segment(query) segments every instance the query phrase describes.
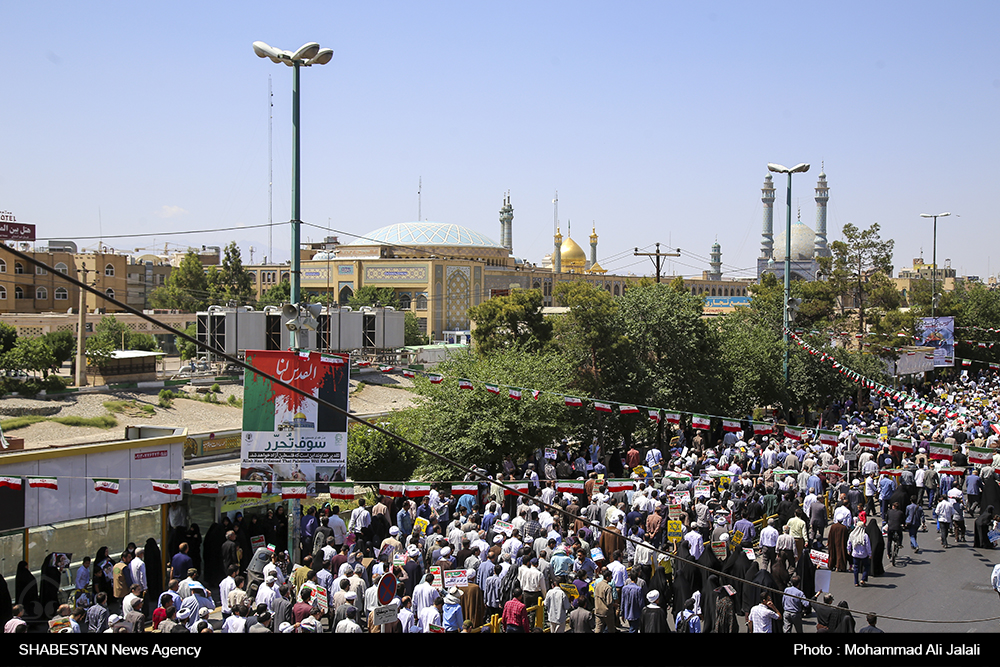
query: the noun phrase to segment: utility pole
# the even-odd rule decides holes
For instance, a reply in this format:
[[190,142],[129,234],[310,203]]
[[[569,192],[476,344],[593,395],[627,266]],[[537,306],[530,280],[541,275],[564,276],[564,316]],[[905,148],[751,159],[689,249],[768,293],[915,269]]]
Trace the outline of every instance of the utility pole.
[[[85,290],[79,288],[77,349],[76,353],[75,376],[75,383],[78,388],[85,386],[86,382],[85,357],[85,333],[86,321]],[[82,263],[82,282],[87,283],[87,272],[86,265]]]
[[656,283],[661,283],[661,278],[662,258],[667,257],[680,257],[679,247],[675,253],[661,253],[659,249],[661,244],[658,242],[655,244],[656,248],[656,252],[650,253],[641,253],[637,247],[634,250],[634,256],[647,256],[651,258],[654,263],[656,274]]

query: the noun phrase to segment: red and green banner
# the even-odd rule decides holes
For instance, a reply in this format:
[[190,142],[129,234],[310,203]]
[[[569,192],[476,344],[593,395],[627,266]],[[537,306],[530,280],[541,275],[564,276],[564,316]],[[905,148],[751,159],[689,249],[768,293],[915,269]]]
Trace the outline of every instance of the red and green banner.
[[969,462],[974,464],[987,465],[992,463],[995,450],[988,448],[970,446],[968,449],[969,453],[968,458]]
[[[244,389],[241,479],[261,482],[286,481],[325,482],[346,480],[349,364],[332,362],[336,357],[325,357],[317,353],[268,350],[247,352],[247,362],[255,369],[274,377],[304,393],[300,394],[255,372],[245,373]],[[340,408],[344,412],[320,406],[317,398]]]
[[566,492],[573,494],[582,494],[585,490],[585,482],[581,480],[560,480],[556,482],[556,490],[561,493]]
[[568,396],[564,396],[564,401],[565,405],[569,407],[578,407],[582,406],[582,401],[580,398]]
[[[928,455],[931,460],[952,460],[953,454],[953,445],[944,443],[930,442],[928,449]],[[970,461],[971,459],[971,449],[975,449],[970,447]],[[992,460],[992,456],[990,456],[990,460]]]
[[456,483],[451,485],[452,495],[476,495],[478,492],[478,485],[474,483]]
[[153,490],[163,494],[181,496],[181,487],[180,480],[171,480],[153,479],[151,481]]
[[22,490],[22,478],[19,476],[0,476],[0,488],[6,488],[14,490]]
[[353,501],[355,498],[354,484],[351,482],[333,482],[329,484],[329,494],[332,499]]
[[56,477],[36,476],[28,476],[27,479],[29,488],[43,488],[47,489],[58,490],[58,481]]
[[693,428],[710,428],[710,417],[704,415],[694,414],[691,421]]
[[219,482],[213,481],[191,480],[192,495],[219,495]]
[[258,499],[262,497],[263,490],[261,482],[253,481],[238,481],[236,484],[236,498],[247,498]]
[[460,378],[458,381],[458,389],[473,389],[473,384],[471,380]]

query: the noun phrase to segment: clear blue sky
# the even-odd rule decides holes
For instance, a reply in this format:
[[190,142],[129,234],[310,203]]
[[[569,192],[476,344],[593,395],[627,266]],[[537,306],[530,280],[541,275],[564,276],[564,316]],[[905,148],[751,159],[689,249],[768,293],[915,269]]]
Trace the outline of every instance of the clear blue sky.
[[[931,261],[931,226],[919,213],[958,212],[939,224],[938,254],[965,276],[1000,272],[996,176],[1000,143],[1000,2],[861,2],[571,2],[284,3],[230,2],[6,2],[0,8],[2,103],[0,107],[0,208],[37,225],[41,239],[106,235],[107,245],[122,249],[174,243],[222,245],[234,239],[259,262],[269,246],[266,228],[168,238],[151,233],[254,225],[268,222],[268,76],[273,82],[273,220],[290,217],[291,69],[255,57],[250,44],[257,39],[290,51],[311,40],[336,50],[332,63],[302,71],[303,220],[354,234],[417,218],[417,182],[423,180],[422,217],[467,226],[499,240],[498,212],[505,191],[512,191],[515,254],[537,262],[552,249],[553,194],[558,189],[562,232],[571,219],[574,238],[583,245],[596,221],[602,265],[613,271],[649,273],[651,264],[623,252],[658,241],[704,257],[717,237],[727,269],[753,267],[759,252],[761,221],[760,189],[768,162],[813,164],[811,171],[794,179],[793,198],[807,224],[814,225],[813,190],[822,160],[830,183],[830,240],[848,221],[864,228],[875,222],[896,242],[895,267],[907,266],[921,252]],[[708,266],[687,256],[671,267],[681,274],[696,275]],[[287,226],[274,232],[274,258],[289,257]],[[776,228],[784,221],[784,176],[777,181]],[[304,227],[303,239],[321,240],[325,231]],[[149,230],[145,239],[110,238]]]

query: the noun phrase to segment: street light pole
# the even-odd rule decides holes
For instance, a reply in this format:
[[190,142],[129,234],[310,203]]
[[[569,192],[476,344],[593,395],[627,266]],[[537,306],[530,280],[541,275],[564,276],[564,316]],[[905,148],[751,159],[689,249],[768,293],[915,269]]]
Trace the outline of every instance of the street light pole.
[[803,173],[809,170],[810,165],[802,162],[791,169],[772,162],[767,165],[769,171],[777,173],[784,173],[788,175],[786,195],[786,230],[785,247],[783,305],[783,326],[784,330],[783,337],[784,348],[783,367],[783,376],[786,389],[789,385],[789,327],[790,323],[789,312],[790,291],[791,249],[792,200],[791,195],[792,173]]
[[932,318],[936,319],[936,276],[937,272],[936,251],[936,226],[938,217],[946,217],[951,215],[950,212],[935,214],[921,214],[920,217],[925,218],[933,218],[932,266],[932,297],[931,301],[932,309]]
[[[332,49],[320,47],[319,43],[311,42],[304,45],[294,52],[286,51],[272,47],[262,41],[253,42],[253,48],[258,57],[271,59],[274,63],[283,63],[293,68],[292,99],[292,202],[291,221],[290,302],[297,307],[301,298],[300,245],[300,207],[301,199],[300,176],[300,67],[328,63],[333,57]],[[290,330],[290,344],[293,349],[299,346],[298,329]]]

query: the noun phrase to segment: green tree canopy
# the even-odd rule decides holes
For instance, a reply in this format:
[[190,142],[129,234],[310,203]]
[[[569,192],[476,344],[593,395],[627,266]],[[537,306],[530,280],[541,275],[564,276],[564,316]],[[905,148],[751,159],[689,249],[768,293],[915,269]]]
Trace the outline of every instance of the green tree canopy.
[[[348,433],[347,465],[352,479],[370,482],[407,480],[411,478],[421,459],[421,452],[416,449],[363,424],[351,424]],[[422,426],[416,409],[412,409],[396,412],[376,420],[377,425],[388,431],[413,442],[420,442]]]
[[393,288],[389,287],[378,287],[370,285],[364,285],[357,290],[350,298],[348,304],[352,308],[357,309],[364,306],[375,306],[376,304],[382,307],[389,306],[395,308],[399,307],[398,299]]
[[208,281],[202,264],[196,252],[192,250],[185,254],[180,263],[169,275],[167,284],[154,290],[150,295],[150,303],[153,308],[174,309],[186,312],[194,312],[205,310],[208,305]]
[[500,350],[517,347],[523,350],[542,350],[551,338],[553,324],[541,314],[542,295],[540,290],[528,290],[516,289],[508,296],[491,298],[469,309],[469,318],[475,323],[472,335],[476,349],[485,354]]
[[404,345],[411,346],[427,345],[430,338],[422,333],[419,321],[415,314],[410,311],[405,311],[404,328]]
[[252,275],[243,267],[240,249],[233,240],[225,247],[221,265],[210,269],[207,277],[209,300],[213,305],[229,305],[232,301],[237,306],[244,305],[252,302],[254,298],[254,281]]

